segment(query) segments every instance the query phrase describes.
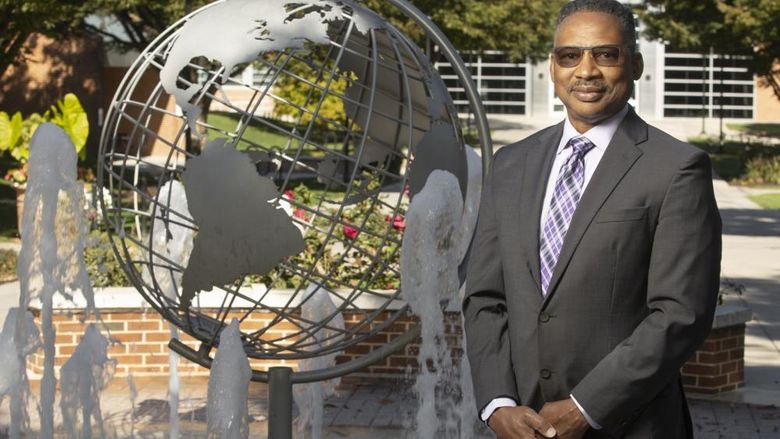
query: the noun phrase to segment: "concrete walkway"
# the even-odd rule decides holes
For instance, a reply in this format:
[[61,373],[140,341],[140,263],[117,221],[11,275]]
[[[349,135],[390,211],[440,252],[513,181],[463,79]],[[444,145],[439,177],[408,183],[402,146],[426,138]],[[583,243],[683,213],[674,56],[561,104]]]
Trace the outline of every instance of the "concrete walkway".
[[[0,328],[2,328],[7,314],[10,308],[19,306],[19,282],[9,282],[7,283],[0,284]],[[4,242],[0,242],[0,249],[10,249],[19,252],[21,245],[17,239],[12,241]]]
[[720,397],[724,399],[780,405],[780,210],[765,210],[748,199],[749,190],[729,185],[724,180],[715,180],[714,185],[723,223],[723,242],[722,277],[745,289],[742,295],[731,294],[727,296],[727,302],[740,304],[752,310],[755,319],[747,324],[745,358],[745,388]]

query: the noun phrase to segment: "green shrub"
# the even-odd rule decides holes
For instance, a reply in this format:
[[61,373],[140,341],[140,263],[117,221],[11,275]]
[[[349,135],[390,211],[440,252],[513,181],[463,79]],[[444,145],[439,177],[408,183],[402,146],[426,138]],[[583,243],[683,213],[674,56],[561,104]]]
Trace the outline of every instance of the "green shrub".
[[747,183],[754,184],[780,184],[780,156],[773,156],[769,157],[763,156],[759,156],[748,160],[746,163],[746,171],[744,179]]
[[86,159],[86,144],[89,133],[89,123],[87,114],[76,95],[69,93],[43,114],[34,113],[23,119],[21,112],[11,115],[0,110],[0,153],[7,153],[17,164],[4,176],[11,184],[24,185],[27,180],[27,164],[31,139],[36,130],[42,123],[51,122],[62,128],[70,136],[80,160]]
[[[321,234],[314,229],[328,230],[331,224],[326,217],[337,215],[337,208],[320,207],[325,216],[317,216],[311,219],[313,227],[308,229],[304,237],[306,246],[304,251],[290,259],[293,264],[305,268],[313,267],[313,279],[326,278],[335,282],[326,282],[326,286],[332,288],[354,288],[360,286],[376,290],[397,289],[400,285],[400,277],[396,274],[400,269],[400,246],[393,242],[383,240],[385,235],[400,243],[402,239],[405,226],[402,214],[394,218],[376,208],[370,198],[345,208],[340,214],[340,224],[336,225],[333,232],[333,239],[323,243]],[[296,288],[303,285],[303,277],[284,269],[275,269],[263,276],[249,276],[244,282],[261,282],[274,288]],[[310,206],[317,206],[317,201],[308,187],[302,184],[286,194],[299,203]],[[296,210],[295,215],[302,215],[309,221],[309,214],[302,210]],[[372,181],[368,186],[368,192],[378,188],[376,181]],[[404,210],[409,201],[405,195],[403,201]],[[385,263],[389,265],[387,269],[377,269]]]
[[16,271],[17,267],[17,254],[14,250],[8,249],[0,249],[0,282],[4,282],[16,279],[17,275]]
[[688,142],[700,148],[709,154],[715,172],[726,180],[733,180],[747,184],[780,184],[780,147],[772,144],[759,142],[747,142],[728,139],[721,142],[715,137],[689,137]]
[[90,232],[87,244],[85,247],[84,258],[88,274],[92,283],[92,287],[129,286],[130,284],[126,278],[122,267],[116,258],[108,234],[104,231],[98,230],[94,230]]
[[[107,233],[98,230],[90,232],[84,255],[86,266],[93,287],[126,286],[130,285],[125,277],[123,269],[115,257]],[[10,249],[0,249],[0,283],[17,279],[17,252]]]

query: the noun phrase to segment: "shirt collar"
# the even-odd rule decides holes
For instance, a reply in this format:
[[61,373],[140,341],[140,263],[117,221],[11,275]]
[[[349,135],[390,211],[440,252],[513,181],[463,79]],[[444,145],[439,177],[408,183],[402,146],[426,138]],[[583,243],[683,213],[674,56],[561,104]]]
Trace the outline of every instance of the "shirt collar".
[[561,153],[572,137],[584,136],[595,145],[595,147],[603,151],[607,148],[619,126],[629,110],[630,107],[627,103],[624,108],[614,115],[600,123],[584,133],[580,134],[573,126],[567,116],[565,119],[563,133],[560,143],[557,150],[557,154]]

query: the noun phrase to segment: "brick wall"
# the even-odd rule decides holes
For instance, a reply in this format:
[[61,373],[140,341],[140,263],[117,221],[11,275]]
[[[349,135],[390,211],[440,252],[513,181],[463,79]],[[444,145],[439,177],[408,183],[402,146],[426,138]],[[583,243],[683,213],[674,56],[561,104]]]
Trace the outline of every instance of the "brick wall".
[[[167,375],[169,370],[168,343],[171,337],[168,323],[155,310],[139,311],[120,310],[116,312],[109,310],[101,310],[102,322],[98,323],[92,318],[82,322],[83,314],[79,312],[55,312],[53,322],[56,333],[56,348],[55,367],[57,371],[74,352],[89,323],[97,323],[103,334],[116,341],[108,350],[109,357],[117,361],[116,376],[123,377],[129,374],[138,377]],[[242,329],[250,331],[266,327],[273,316],[267,313],[256,313],[242,324]],[[179,370],[183,375],[196,376],[208,376],[208,370],[185,359],[179,359]],[[253,361],[249,362],[254,369],[265,370],[269,367],[282,365],[296,367],[297,363],[283,360],[277,361]],[[42,373],[43,363],[43,355],[40,350],[30,358],[29,369],[34,378]],[[283,322],[276,325],[267,332],[273,337],[283,336],[293,329]],[[197,350],[200,343],[188,335],[180,333],[182,342]],[[39,315],[36,315],[37,324],[40,324]],[[234,316],[229,314],[228,321]],[[239,312],[234,315],[239,318]]]
[[[418,366],[416,358],[419,351],[420,340],[417,338],[396,353],[356,373],[357,376],[387,377],[401,377],[411,373],[416,373]],[[412,328],[419,321],[412,314],[402,316],[390,325],[385,331],[370,337],[363,342],[346,349],[343,355],[339,355],[336,359],[337,363],[343,363],[357,358],[381,347]],[[461,327],[459,313],[450,312],[445,314],[445,336],[447,344],[450,348],[453,359],[459,360],[463,353],[460,347]],[[357,324],[359,316],[350,312],[345,318],[346,328]],[[380,322],[391,313],[385,312],[376,317]]]
[[[109,348],[109,356],[117,361],[116,376],[123,377],[130,373],[136,378],[168,375],[168,342],[170,338],[168,324],[155,311],[101,310],[101,317],[112,338],[119,342]],[[707,340],[682,369],[686,391],[702,393],[718,393],[736,389],[744,384],[743,367],[745,324],[713,329]],[[419,350],[419,340],[415,340],[396,353],[354,374],[358,376],[385,377],[401,377],[417,371],[416,356]],[[81,314],[73,312],[55,314],[54,323],[57,335],[55,364],[58,369],[72,353],[90,321],[81,322]],[[411,328],[418,321],[412,315],[403,315],[384,330],[349,348],[336,358],[337,363],[343,363],[360,357],[383,346]],[[456,361],[463,355],[460,344],[462,333],[459,313],[449,311],[445,318],[446,340]],[[242,330],[250,331],[265,327],[274,316],[269,313],[256,312],[242,323]],[[183,359],[179,359],[179,370],[183,376],[207,376],[209,370]],[[272,361],[251,360],[252,367],[257,370],[267,370],[270,366],[285,365],[297,370],[297,362],[288,360]],[[269,336],[276,337],[287,335],[296,328],[288,323],[279,323],[269,330]],[[42,372],[43,357],[40,351],[31,359],[30,370],[36,376]],[[364,317],[363,313],[345,313],[346,328],[354,327]],[[182,341],[197,351],[199,343],[187,335],[182,335]],[[376,322],[383,322],[392,313],[384,312],[377,316]],[[244,314],[236,311],[236,316]]]
[[701,347],[682,368],[683,382],[686,390],[691,392],[712,394],[734,390],[744,385],[744,350],[745,324],[735,325],[735,326],[713,329],[707,339]]

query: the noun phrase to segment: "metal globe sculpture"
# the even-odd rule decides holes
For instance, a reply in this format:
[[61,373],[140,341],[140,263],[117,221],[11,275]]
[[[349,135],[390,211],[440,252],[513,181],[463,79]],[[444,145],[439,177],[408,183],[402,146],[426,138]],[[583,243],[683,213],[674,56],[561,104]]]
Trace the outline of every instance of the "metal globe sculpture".
[[[466,156],[457,115],[446,88],[429,61],[412,41],[375,13],[352,0],[226,0],[204,7],[172,26],[143,52],[122,81],[108,112],[101,141],[99,183],[111,196],[100,201],[117,253],[130,280],[150,304],[168,320],[202,343],[199,352],[177,342],[172,348],[205,366],[229,315],[243,320],[256,312],[269,312],[275,317],[263,328],[241,333],[249,358],[301,360],[338,352],[381,331],[406,312],[398,286],[402,220],[409,198],[419,191],[430,173],[440,168],[457,176],[463,196],[468,192]],[[449,43],[421,13],[402,0],[391,2],[419,24],[447,56],[462,80],[477,117],[483,151],[491,148],[484,117],[466,70]],[[316,321],[299,309],[320,290],[327,290],[336,307]],[[345,365],[334,371],[299,376],[294,383],[340,375],[361,365]],[[333,323],[346,310],[359,317],[347,327]],[[412,336],[408,334],[390,344],[399,347]],[[255,76],[247,82],[244,72],[250,65]],[[291,329],[280,335],[272,329],[282,325]],[[255,379],[267,380],[265,372],[254,371]]]

